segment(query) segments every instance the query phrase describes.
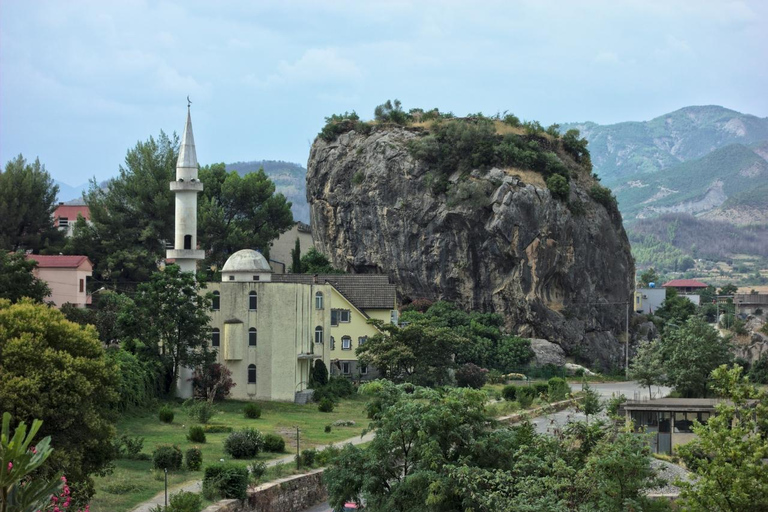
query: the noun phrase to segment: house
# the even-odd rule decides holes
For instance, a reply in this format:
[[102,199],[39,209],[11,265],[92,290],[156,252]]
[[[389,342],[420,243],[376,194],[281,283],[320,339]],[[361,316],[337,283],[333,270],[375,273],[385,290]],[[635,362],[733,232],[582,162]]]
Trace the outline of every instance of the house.
[[270,251],[270,264],[274,272],[279,273],[285,273],[290,267],[292,263],[292,251],[294,250],[297,237],[300,243],[301,255],[306,254],[308,250],[314,246],[313,238],[310,226],[301,222],[296,222],[291,229],[283,233],[271,244]]
[[752,293],[754,294],[735,294],[733,297],[733,304],[735,305],[737,313],[749,315],[755,314],[759,310],[763,312],[768,311],[768,294]]
[[666,297],[666,290],[662,288],[648,287],[646,288],[640,288],[635,291],[635,310],[637,313],[648,314],[653,314],[660,308]]
[[663,288],[675,288],[679,294],[698,294],[709,285],[693,279],[676,279],[667,282],[662,285]]
[[44,255],[30,255],[26,258],[37,262],[37,267],[34,271],[35,276],[39,279],[46,282],[51,291],[51,295],[45,299],[52,302],[59,308],[67,302],[79,307],[85,307],[90,301],[90,297],[87,293],[87,278],[91,276],[93,267],[91,262],[86,256]]
[[86,221],[90,221],[90,208],[81,201],[73,201],[68,204],[60,202],[54,211],[54,226],[62,230],[66,230],[66,236],[71,237],[73,234],[73,228],[78,216],[82,216]]
[[380,331],[366,321],[373,319],[389,322],[397,319],[395,286],[390,284],[387,275],[334,275],[274,274],[266,259],[257,251],[246,249],[231,255],[222,269],[222,282],[209,284],[207,290],[213,294],[211,318],[211,346],[217,353],[217,361],[229,368],[236,386],[232,388],[230,395],[233,399],[293,401],[308,387],[310,371],[316,360],[322,360],[331,373],[361,380],[375,377],[375,371],[359,364],[354,350]]

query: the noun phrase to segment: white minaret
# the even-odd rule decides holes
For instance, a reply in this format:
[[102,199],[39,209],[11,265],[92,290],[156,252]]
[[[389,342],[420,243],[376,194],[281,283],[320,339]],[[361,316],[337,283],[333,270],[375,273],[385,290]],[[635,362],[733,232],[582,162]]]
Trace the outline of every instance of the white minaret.
[[188,105],[188,114],[186,124],[182,138],[176,169],[176,181],[170,182],[170,189],[175,195],[175,236],[174,249],[167,251],[167,259],[174,259],[176,264],[185,272],[196,272],[197,260],[204,260],[204,250],[197,250],[197,194],[203,190],[203,184],[198,179],[198,165],[196,154],[190,114]]

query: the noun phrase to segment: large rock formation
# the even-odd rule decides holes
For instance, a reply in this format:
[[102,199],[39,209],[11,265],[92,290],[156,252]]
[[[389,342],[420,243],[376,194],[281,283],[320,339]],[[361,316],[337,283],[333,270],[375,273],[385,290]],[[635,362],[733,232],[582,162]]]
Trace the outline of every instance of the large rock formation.
[[542,176],[530,170],[502,169],[451,175],[447,193],[433,193],[434,174],[428,165],[412,156],[407,143],[425,134],[419,129],[377,125],[367,136],[350,130],[329,142],[318,137],[312,147],[308,164],[307,195],[311,208],[311,222],[317,246],[337,267],[354,273],[388,273],[397,285],[402,298],[454,301],[464,308],[502,313],[508,329],[526,337],[544,338],[560,345],[568,354],[609,368],[623,365],[623,344],[616,338],[623,333],[635,270],[618,209],[597,204],[587,192],[596,183],[588,170],[580,167],[556,145],[552,149],[572,171],[569,205],[551,195]]

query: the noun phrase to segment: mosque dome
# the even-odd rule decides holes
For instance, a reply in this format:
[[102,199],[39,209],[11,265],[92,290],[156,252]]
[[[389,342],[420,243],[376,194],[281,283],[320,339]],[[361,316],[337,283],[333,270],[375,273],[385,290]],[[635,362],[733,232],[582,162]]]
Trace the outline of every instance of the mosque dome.
[[239,272],[246,272],[250,273],[259,272],[273,272],[266,258],[260,252],[249,249],[244,249],[232,254],[227,260],[222,269],[222,273]]

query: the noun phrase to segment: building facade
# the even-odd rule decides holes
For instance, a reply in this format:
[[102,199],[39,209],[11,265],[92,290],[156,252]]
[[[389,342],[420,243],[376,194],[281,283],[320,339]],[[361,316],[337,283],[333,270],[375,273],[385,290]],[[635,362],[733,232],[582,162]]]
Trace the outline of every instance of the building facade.
[[92,274],[92,263],[86,256],[42,255],[30,255],[26,258],[37,261],[37,267],[33,273],[39,279],[46,282],[51,291],[51,295],[44,300],[52,302],[58,308],[67,303],[80,307],[85,307],[90,301],[90,297],[87,293],[87,280]]
[[271,244],[270,251],[270,263],[274,272],[279,273],[284,273],[288,272],[292,264],[292,252],[295,247],[295,243],[298,238],[302,256],[308,252],[310,248],[314,247],[313,239],[310,226],[301,222],[296,222],[291,229],[283,233]]
[[73,201],[68,204],[63,203],[59,203],[55,210],[53,215],[54,221],[54,226],[63,231],[66,231],[66,236],[70,238],[73,234],[74,226],[79,216],[82,217],[90,224],[90,208],[79,200]]

